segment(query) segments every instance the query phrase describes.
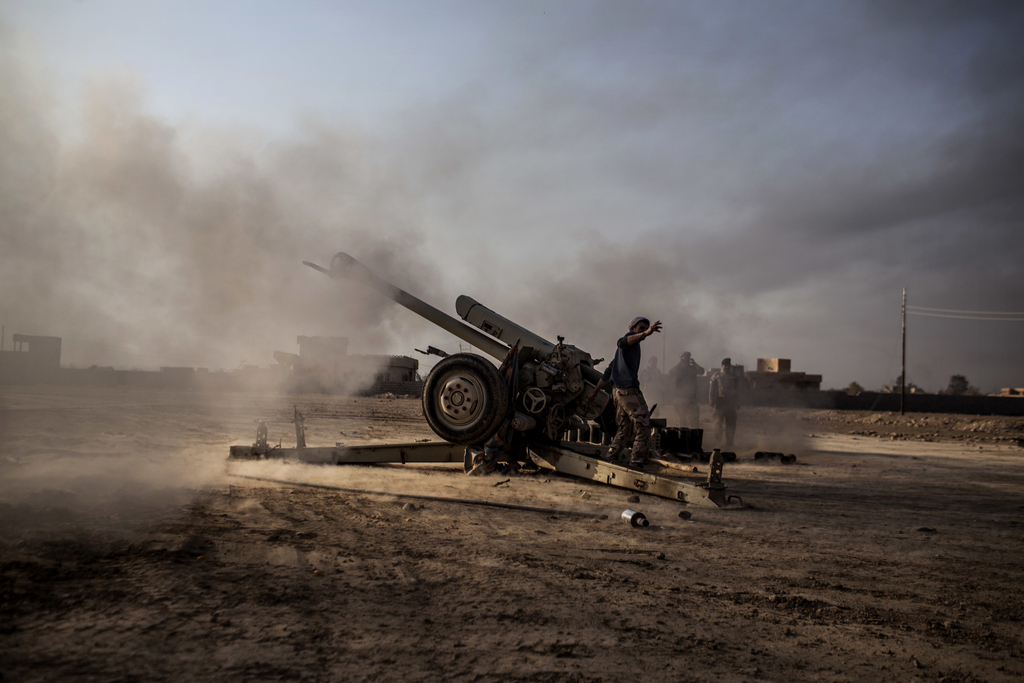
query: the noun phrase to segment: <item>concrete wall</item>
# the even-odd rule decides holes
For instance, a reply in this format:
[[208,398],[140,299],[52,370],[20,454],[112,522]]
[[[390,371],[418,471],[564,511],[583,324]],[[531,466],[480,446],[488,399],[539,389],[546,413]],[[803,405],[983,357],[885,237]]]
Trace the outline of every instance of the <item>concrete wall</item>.
[[[900,395],[874,392],[863,392],[853,397],[842,391],[776,392],[751,392],[747,394],[744,404],[754,406],[803,407],[823,409],[898,412],[900,408]],[[905,398],[905,411],[917,413],[947,413],[985,415],[1024,416],[1024,398],[989,396],[962,396],[931,394],[907,394]]]
[[14,350],[0,350],[0,384],[35,384],[52,382],[60,370],[61,337],[38,336],[15,334],[11,337]]

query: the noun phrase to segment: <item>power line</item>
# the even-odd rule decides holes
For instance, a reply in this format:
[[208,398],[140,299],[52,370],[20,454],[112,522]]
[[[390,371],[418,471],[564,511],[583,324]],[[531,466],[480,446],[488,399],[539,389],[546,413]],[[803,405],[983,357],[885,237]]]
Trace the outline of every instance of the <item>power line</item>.
[[1024,312],[1004,312],[982,311],[961,310],[924,307],[910,305],[906,307],[913,310],[946,313],[968,314],[989,315],[1001,315],[1024,316]]
[[1024,322],[1024,317],[1018,318],[1005,318],[983,317],[972,316],[950,315],[935,313],[930,313],[908,310],[907,314],[912,315],[941,318],[967,320],[990,321]]

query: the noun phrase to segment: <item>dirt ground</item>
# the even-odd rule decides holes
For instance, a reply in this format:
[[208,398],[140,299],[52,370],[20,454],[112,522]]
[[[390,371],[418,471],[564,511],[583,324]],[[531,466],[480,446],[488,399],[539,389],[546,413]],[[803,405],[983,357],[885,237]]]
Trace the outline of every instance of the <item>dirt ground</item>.
[[[453,466],[332,467],[225,460],[230,443],[252,443],[255,418],[270,419],[271,441],[293,444],[292,405],[305,410],[309,445],[432,438],[415,399],[308,396],[203,395],[135,390],[0,388],[0,670],[3,681],[303,680],[616,681],[630,679],[688,681],[1009,681],[1024,678],[1024,448],[1024,419],[757,409],[740,410],[740,460],[725,467],[725,481],[746,505],[737,509],[690,508],[691,520],[679,518],[680,504],[647,496],[628,504],[628,492],[546,473],[514,478],[468,478]],[[237,474],[606,513],[607,520],[429,502],[409,509],[404,499],[254,482]],[[653,527],[633,530],[617,518],[627,506],[646,512]],[[754,449],[794,452],[797,464],[752,459]]]

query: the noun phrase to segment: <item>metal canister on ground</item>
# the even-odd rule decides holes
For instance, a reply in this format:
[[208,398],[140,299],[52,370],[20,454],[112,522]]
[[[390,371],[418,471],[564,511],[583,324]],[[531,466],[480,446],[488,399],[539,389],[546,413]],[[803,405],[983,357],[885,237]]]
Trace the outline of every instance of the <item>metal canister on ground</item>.
[[624,522],[634,527],[649,527],[649,522],[642,512],[627,509],[622,513],[621,517]]

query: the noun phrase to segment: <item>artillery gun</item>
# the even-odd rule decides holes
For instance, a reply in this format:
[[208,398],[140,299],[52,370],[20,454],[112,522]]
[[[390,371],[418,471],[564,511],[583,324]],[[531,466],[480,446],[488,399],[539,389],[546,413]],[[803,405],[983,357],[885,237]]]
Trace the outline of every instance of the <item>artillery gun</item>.
[[[596,420],[606,436],[615,431],[610,395],[593,391],[602,378],[591,355],[558,337],[555,344],[498,314],[468,296],[457,297],[456,308],[462,322],[381,279],[348,254],[338,252],[327,269],[309,262],[304,264],[335,279],[358,282],[377,291],[498,360],[509,361],[505,378],[485,357],[471,353],[447,354],[430,346],[427,351],[442,356],[425,381],[422,403],[428,426],[444,441],[354,445],[306,446],[302,413],[295,407],[296,448],[269,447],[266,425],[261,423],[253,446],[233,445],[229,453],[232,459],[284,458],[311,464],[422,463],[462,462],[468,473],[471,467],[469,446],[481,444],[509,421],[509,427],[524,434],[526,455],[538,466],[581,479],[692,504],[721,507],[737,496],[728,496],[722,478],[723,453],[708,454],[709,469],[706,481],[692,482],[681,479],[677,472],[697,472],[683,461],[653,460],[669,474],[638,470],[603,459],[598,429],[586,430],[588,420]],[[663,420],[652,421],[652,447],[671,456],[685,456],[687,462],[702,454],[701,430],[669,429]]]
[[499,361],[504,360],[512,347],[518,348],[519,367],[515,391],[511,395],[494,365],[478,354],[462,353],[449,355],[436,364],[425,382],[422,401],[425,418],[434,432],[445,441],[461,445],[478,444],[493,434],[514,407],[512,427],[527,434],[532,439],[555,441],[567,430],[584,428],[589,420],[599,420],[608,431],[614,431],[614,421],[601,419],[610,405],[610,396],[604,391],[589,399],[603,374],[595,368],[596,363],[589,353],[566,343],[561,336],[553,343],[502,316],[468,296],[458,296],[456,310],[463,322],[439,310],[379,277],[350,255],[340,251],[333,258],[328,269],[309,262],[303,263],[338,280],[353,281],[377,291]]

